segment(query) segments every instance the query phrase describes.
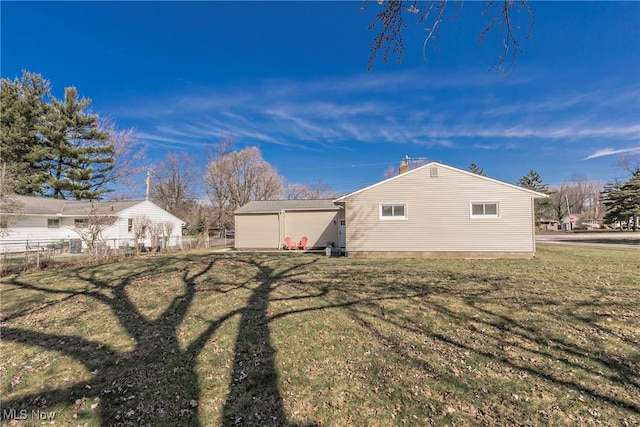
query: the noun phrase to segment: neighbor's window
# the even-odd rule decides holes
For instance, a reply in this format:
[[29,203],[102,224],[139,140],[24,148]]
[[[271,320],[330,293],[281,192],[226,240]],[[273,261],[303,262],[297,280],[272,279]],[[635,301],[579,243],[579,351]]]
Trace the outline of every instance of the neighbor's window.
[[380,204],[380,220],[398,220],[407,219],[407,204]]
[[59,228],[60,222],[60,220],[58,219],[47,219],[47,227],[50,228]]
[[471,217],[482,218],[499,218],[499,204],[495,202],[489,203],[471,203]]
[[133,219],[129,218],[131,219],[128,219],[128,232],[131,232],[133,229]]
[[74,222],[74,226],[77,227],[86,227],[87,225],[87,219],[85,218],[83,219],[75,219]]

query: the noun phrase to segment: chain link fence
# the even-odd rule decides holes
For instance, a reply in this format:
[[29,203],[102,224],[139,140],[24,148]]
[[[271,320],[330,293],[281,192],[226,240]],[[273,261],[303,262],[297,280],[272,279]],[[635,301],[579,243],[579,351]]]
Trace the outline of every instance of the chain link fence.
[[40,240],[36,239],[24,240],[12,240],[4,239],[0,244],[0,272],[4,274],[10,272],[19,272],[46,267],[54,263],[68,263],[87,260],[121,259],[119,258],[170,252],[184,251],[233,245],[234,241],[233,237],[228,237],[228,233],[224,233],[222,237],[190,236],[173,236],[167,239],[160,238],[153,242],[148,238],[142,239],[138,242],[132,239],[103,239],[93,242],[86,242],[81,239]]

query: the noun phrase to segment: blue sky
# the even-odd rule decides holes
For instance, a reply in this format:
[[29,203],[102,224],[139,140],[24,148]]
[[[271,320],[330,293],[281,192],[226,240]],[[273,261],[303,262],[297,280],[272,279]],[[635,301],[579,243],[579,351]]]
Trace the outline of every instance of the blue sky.
[[616,163],[620,154],[640,154],[640,2],[532,2],[536,25],[512,73],[491,72],[499,50],[495,31],[481,44],[477,38],[486,21],[480,14],[484,3],[465,1],[457,19],[450,18],[442,24],[438,51],[429,45],[423,58],[424,27],[413,25],[404,34],[407,49],[402,63],[377,61],[372,72],[366,72],[373,31],[367,30],[378,4],[370,2],[363,13],[359,2],[1,2],[1,75],[12,78],[20,75],[22,69],[39,73],[51,81],[54,95],[61,98],[65,86],[76,86],[80,94],[92,99],[92,110],[114,120],[120,128],[135,128],[137,138],[147,146],[148,162],[153,164],[170,152],[187,151],[204,158],[204,153],[224,135],[234,138],[237,148],[255,145],[289,182],[308,183],[320,180],[339,192],[350,192],[381,180],[385,170],[405,157],[425,158],[465,169],[474,161],[492,177],[512,183],[534,168],[548,184],[560,184],[576,172],[601,183],[625,176]]

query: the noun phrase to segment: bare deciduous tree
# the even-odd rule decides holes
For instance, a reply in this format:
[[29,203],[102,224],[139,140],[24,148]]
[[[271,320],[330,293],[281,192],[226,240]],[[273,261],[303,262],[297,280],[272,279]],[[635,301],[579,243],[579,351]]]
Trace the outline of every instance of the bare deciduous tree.
[[87,251],[90,257],[96,259],[100,257],[101,253],[101,249],[106,247],[102,234],[104,230],[114,224],[117,218],[106,213],[103,206],[91,202],[86,218],[76,219],[72,228],[80,237],[87,247]]
[[338,192],[331,189],[329,185],[325,184],[320,179],[315,182],[306,184],[290,183],[287,184],[284,189],[285,197],[288,199],[334,199],[340,196]]
[[166,221],[161,223],[162,229],[163,243],[163,247],[166,248],[168,247],[170,243],[170,239],[174,229],[174,224],[171,222]]
[[582,215],[584,219],[587,219],[600,221],[604,214],[604,208],[601,194],[602,190],[602,185],[598,183],[591,181],[585,176],[580,174],[575,173],[571,175],[571,181],[563,183],[559,186],[550,188],[550,201],[554,214],[556,220],[561,221],[568,213]]
[[632,174],[636,171],[640,169],[640,153],[635,154],[631,153],[629,154],[625,154],[621,156],[618,160],[618,164],[626,173]]
[[146,238],[147,228],[151,225],[151,221],[149,217],[145,216],[137,216],[132,219],[132,231],[134,236],[136,255],[139,255],[142,246],[144,246],[144,239]]
[[234,142],[232,138],[228,137],[222,137],[215,149],[211,151],[210,158],[205,175],[205,191],[214,210],[214,214],[213,223],[219,228],[231,228],[233,221],[232,209],[230,206],[230,196],[229,189],[226,184],[226,178],[230,168],[226,163],[221,160],[227,156],[232,152]]
[[572,192],[578,206],[578,210],[576,213],[583,215],[583,219],[600,220],[604,217],[605,208],[603,204],[602,195],[603,185],[588,179],[585,175],[575,173],[571,175],[573,191]]
[[160,239],[162,235],[163,231],[163,227],[162,223],[153,222],[148,225],[148,230],[151,242],[151,249],[154,253],[160,250]]
[[231,152],[220,156],[210,162],[207,167],[204,180],[206,193],[217,213],[216,225],[222,228],[226,227],[225,219],[231,215],[234,210],[252,200],[266,200],[281,197],[283,192],[283,178],[278,174],[277,170],[264,160],[258,147],[248,147],[240,151]]
[[164,161],[154,167],[153,172],[153,183],[150,188],[151,200],[172,214],[186,221],[191,217],[196,205],[195,197],[197,177],[199,176],[198,169],[198,161],[196,157],[185,152],[180,153],[170,153],[166,155]]
[[[146,168],[145,161],[145,147],[136,140],[134,129],[118,129],[113,121],[101,118],[101,126],[109,132],[110,136],[109,143],[114,145],[114,155],[115,161],[112,168],[109,172],[105,179],[105,183],[121,185],[131,193],[135,194],[139,192],[138,187],[134,188],[131,186],[138,185],[130,178],[142,172]],[[113,199],[119,196],[115,194],[110,196]]]

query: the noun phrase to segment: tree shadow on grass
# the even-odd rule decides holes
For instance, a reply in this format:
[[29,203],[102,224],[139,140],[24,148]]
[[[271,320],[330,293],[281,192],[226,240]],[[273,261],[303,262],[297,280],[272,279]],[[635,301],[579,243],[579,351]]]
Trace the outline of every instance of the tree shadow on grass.
[[[483,303],[499,296],[508,278],[446,272],[411,283],[395,285],[395,276],[378,286],[350,287],[352,271],[336,272],[330,284],[308,285],[296,277],[306,268],[318,261],[317,257],[302,258],[284,269],[270,267],[274,262],[248,256],[205,256],[188,260],[193,262],[170,271],[180,277],[182,293],[173,297],[164,311],[153,320],[146,319],[126,292],[134,280],[157,274],[164,267],[159,260],[121,279],[104,280],[97,269],[77,269],[75,275],[86,284],[85,288],[69,291],[62,287],[37,285],[15,278],[7,283],[16,289],[37,291],[52,296],[38,308],[16,310],[3,320],[2,339],[60,352],[83,365],[92,375],[91,379],[2,401],[2,409],[27,410],[88,405],[99,397],[98,415],[101,425],[200,425],[201,389],[197,373],[197,359],[214,335],[225,322],[235,316],[240,316],[228,392],[221,415],[223,425],[292,425],[285,410],[279,385],[276,351],[272,343],[270,326],[276,319],[331,307],[344,309],[379,341],[390,342],[404,360],[421,370],[437,372],[438,368],[404,351],[398,337],[388,334],[389,327],[404,329],[462,350],[474,353],[572,390],[588,393],[605,403],[622,407],[634,414],[640,413],[637,403],[597,391],[589,385],[583,385],[482,346],[473,345],[442,330],[423,328],[415,324],[415,319],[401,312],[386,312],[382,301],[403,300],[413,303],[431,295],[448,295],[484,316],[478,317],[455,311],[442,302],[425,300],[433,310],[457,323],[478,324],[483,330],[470,330],[471,334],[480,339],[499,341],[503,330],[526,342],[538,343],[540,348],[549,343],[548,338],[540,338],[538,329],[506,313],[487,309]],[[133,340],[133,350],[124,352],[115,350],[103,343],[76,336],[4,325],[42,309],[54,309],[56,304],[77,296],[91,299],[107,307],[118,323]],[[199,292],[216,292],[220,294],[239,291],[249,292],[244,306],[213,314],[206,327],[186,347],[178,342],[178,330]],[[235,267],[251,272],[245,278],[201,284],[223,259],[234,259]],[[622,378],[608,378],[637,388],[632,372],[604,355],[590,356],[593,363],[616,367]],[[275,301],[305,300],[313,302],[306,307],[270,314],[268,305]],[[555,348],[575,356],[592,353],[589,349],[555,337],[551,342]],[[292,296],[287,292],[283,298],[273,298],[273,291],[284,283],[296,290]],[[453,283],[482,282],[482,289],[458,289]],[[543,357],[557,357],[557,352],[543,349],[536,353]]]
[[[436,315],[451,321],[445,328],[416,324],[413,316],[399,312],[389,313],[369,304],[360,304],[349,310],[348,315],[379,341],[386,343],[395,356],[423,371],[437,372],[436,368],[420,357],[414,357],[406,348],[408,344],[400,341],[390,330],[402,330],[431,341],[440,342],[464,354],[474,354],[499,363],[510,368],[544,380],[573,392],[582,393],[611,407],[621,408],[634,417],[640,415],[640,406],[637,401],[617,394],[609,388],[599,388],[600,384],[610,384],[623,390],[631,391],[631,395],[640,393],[640,380],[637,369],[637,363],[622,359],[618,354],[598,350],[558,334],[553,335],[535,324],[520,320],[508,310],[490,309],[485,306],[511,305],[525,309],[529,301],[516,300],[509,302],[505,301],[503,289],[515,289],[516,284],[505,282],[505,277],[484,277],[475,273],[443,272],[431,272],[429,287],[432,295],[440,294],[442,298],[424,300],[421,304]],[[560,370],[550,370],[531,362],[530,356],[566,367],[567,371],[580,371],[596,380],[589,383],[577,380]],[[577,324],[611,334],[610,330],[593,322],[580,318],[573,312],[581,303],[576,303],[565,309],[562,316]],[[638,348],[638,342],[625,337],[615,336],[617,340]],[[475,289],[471,286],[448,286],[447,282],[463,284],[482,283],[482,289]],[[512,356],[502,349],[513,347],[519,356]],[[417,289],[425,285],[413,284],[407,287]]]
[[259,271],[256,277],[259,285],[253,291],[246,305],[241,311],[241,319],[234,354],[234,359],[230,385],[222,416],[224,425],[254,425],[277,426],[289,424],[283,407],[282,397],[278,385],[278,376],[275,360],[276,352],[271,343],[268,314],[268,306],[272,287],[290,271],[275,275],[272,269],[254,262],[248,262]]
[[[85,284],[85,289],[66,290],[62,287],[36,285],[16,277],[7,282],[13,289],[39,292],[49,296],[40,306],[17,310],[2,319],[2,341],[36,346],[61,353],[82,364],[92,375],[91,379],[78,382],[70,386],[37,391],[26,396],[1,401],[5,417],[25,411],[64,407],[73,409],[94,404],[99,399],[97,410],[101,425],[181,425],[200,426],[199,410],[201,392],[196,367],[198,357],[216,331],[230,318],[240,314],[240,326],[235,346],[230,388],[222,414],[222,425],[292,425],[287,419],[278,385],[275,351],[271,343],[269,325],[272,320],[267,313],[271,292],[278,281],[295,276],[299,263],[277,274],[265,264],[246,258],[236,260],[256,273],[243,282],[219,283],[209,287],[197,285],[198,280],[205,277],[223,256],[203,263],[200,258],[180,271],[183,293],[174,297],[160,316],[152,320],[146,318],[127,294],[127,289],[135,279],[155,275],[162,266],[156,262],[121,279],[107,280],[101,277],[99,268],[75,269],[75,276]],[[108,308],[118,323],[133,340],[134,349],[126,352],[116,351],[103,343],[77,336],[4,325],[9,322],[41,311],[55,309],[57,305],[79,296],[92,299]],[[251,291],[245,306],[222,313],[213,313],[218,316],[184,349],[178,341],[178,330],[198,292],[233,292],[241,289]],[[314,258],[304,263],[314,263]]]
[[[102,425],[200,425],[198,411],[200,391],[196,368],[197,359],[209,339],[226,320],[238,313],[236,309],[213,321],[186,349],[180,347],[177,331],[194,299],[197,279],[208,273],[216,265],[214,260],[203,265],[196,272],[186,268],[182,273],[183,294],[175,296],[161,315],[152,320],[146,319],[127,295],[127,287],[135,277],[141,277],[154,271],[154,266],[136,274],[113,282],[98,278],[93,269],[77,269],[77,278],[83,279],[89,288],[78,292],[43,287],[26,283],[18,277],[8,282],[16,288],[61,295],[61,300],[80,295],[89,297],[108,307],[120,325],[130,336],[134,344],[133,351],[119,352],[102,343],[81,337],[7,326],[2,327],[2,341],[36,346],[61,353],[82,364],[92,375],[91,379],[78,382],[70,386],[39,391],[19,398],[2,401],[3,417],[10,417],[10,410],[30,412],[55,407],[77,408],[87,402],[91,404],[98,398],[99,419]],[[49,301],[48,306],[57,304]]]

